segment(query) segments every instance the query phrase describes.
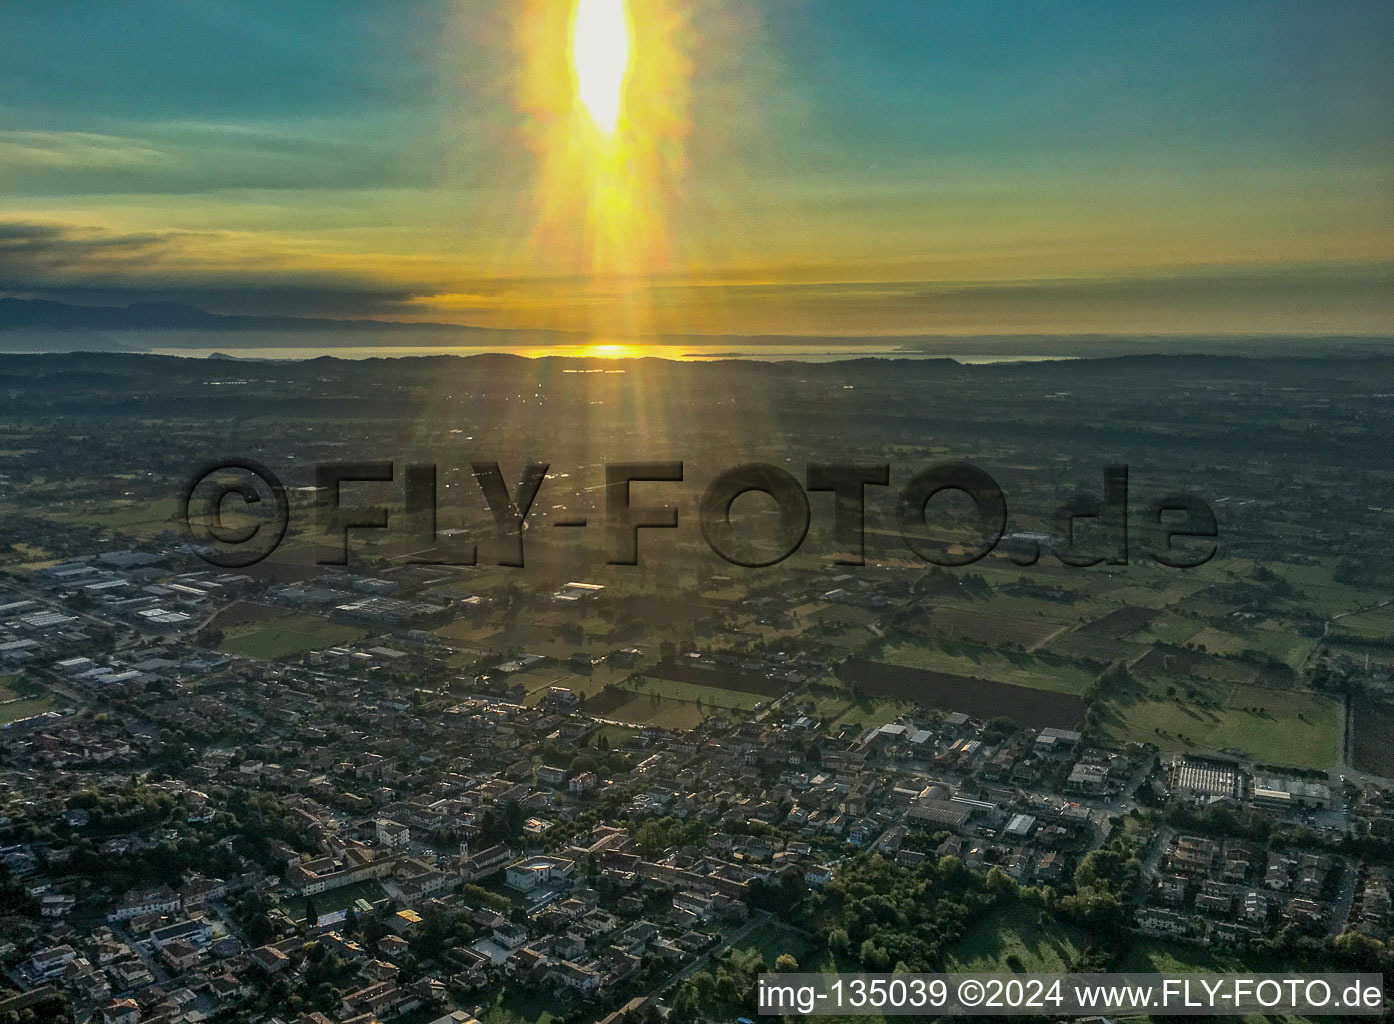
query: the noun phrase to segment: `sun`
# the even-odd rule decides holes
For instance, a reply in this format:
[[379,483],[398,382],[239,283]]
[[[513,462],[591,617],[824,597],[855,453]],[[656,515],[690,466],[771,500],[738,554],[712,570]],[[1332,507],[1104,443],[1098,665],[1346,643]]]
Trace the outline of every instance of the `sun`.
[[631,41],[626,0],[578,0],[572,29],[571,52],[578,99],[596,127],[606,134],[612,134],[618,126],[623,105],[625,84],[629,73]]
[[681,198],[686,170],[685,144],[690,124],[691,49],[697,40],[687,18],[693,0],[510,0],[517,7],[513,38],[521,61],[513,78],[522,139],[535,157],[535,181],[520,196],[532,209],[532,252],[538,263],[588,283],[578,317],[597,338],[630,338],[651,315],[638,303],[647,293],[641,282],[673,267],[671,213]]

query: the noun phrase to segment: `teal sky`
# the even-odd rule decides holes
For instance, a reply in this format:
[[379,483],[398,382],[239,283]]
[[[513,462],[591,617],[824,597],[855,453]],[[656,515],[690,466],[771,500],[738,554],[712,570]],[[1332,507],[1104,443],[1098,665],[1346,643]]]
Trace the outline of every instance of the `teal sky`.
[[[99,303],[175,298],[219,311],[442,320],[483,325],[706,333],[1394,333],[1394,6],[1387,2],[957,3],[928,0],[650,0],[632,5],[636,60],[651,60],[651,112],[637,115],[626,143],[663,168],[624,174],[624,252],[598,270],[594,162],[568,144],[568,122],[546,125],[540,151],[538,106],[519,97],[544,56],[529,52],[519,21],[553,16],[567,1],[207,3],[135,0],[123,4],[49,3],[0,6],[0,293]],[[653,57],[659,16],[673,60]]]

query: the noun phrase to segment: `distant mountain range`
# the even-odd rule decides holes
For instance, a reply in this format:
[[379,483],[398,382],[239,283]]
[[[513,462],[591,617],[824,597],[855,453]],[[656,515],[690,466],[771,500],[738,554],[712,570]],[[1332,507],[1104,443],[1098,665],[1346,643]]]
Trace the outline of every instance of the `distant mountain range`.
[[75,305],[51,300],[0,298],[0,330],[112,330],[286,331],[377,329],[466,332],[480,329],[448,324],[318,318],[214,314],[190,305],[171,302],[138,302],[123,307]]

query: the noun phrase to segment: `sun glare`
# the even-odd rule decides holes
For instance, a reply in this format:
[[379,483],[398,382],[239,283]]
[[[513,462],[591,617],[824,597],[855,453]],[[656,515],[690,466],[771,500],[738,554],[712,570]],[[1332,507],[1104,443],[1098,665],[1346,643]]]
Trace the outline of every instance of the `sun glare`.
[[607,134],[613,133],[619,124],[630,61],[630,30],[625,0],[578,0],[573,27],[571,49],[578,98],[591,119],[600,130]]
[[[682,194],[689,115],[690,49],[696,41],[687,19],[691,0],[519,0],[514,36],[521,61],[515,83],[523,139],[535,158],[535,179],[522,197],[531,207],[535,265],[575,282],[583,292],[572,307],[573,328],[591,333],[592,339],[630,339],[652,332],[654,297],[646,282],[673,267],[670,214]],[[603,356],[611,350],[597,349],[586,354]]]

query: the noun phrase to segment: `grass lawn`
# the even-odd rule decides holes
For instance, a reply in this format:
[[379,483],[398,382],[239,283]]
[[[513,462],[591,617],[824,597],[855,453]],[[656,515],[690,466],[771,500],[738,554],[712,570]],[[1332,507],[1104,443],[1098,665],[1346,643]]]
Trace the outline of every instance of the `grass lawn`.
[[1042,922],[1040,912],[1020,904],[1013,904],[988,914],[971,927],[967,934],[946,955],[943,970],[955,972],[1063,972],[1086,943],[1083,932],[1048,917]]
[[231,654],[266,660],[272,660],[359,639],[368,634],[366,630],[333,622],[320,616],[305,614],[291,614],[273,622],[256,623],[233,628],[225,633],[221,648]]
[[735,947],[742,950],[757,949],[771,971],[779,955],[787,953],[795,957],[803,970],[814,970],[808,954],[815,948],[816,943],[804,934],[776,921],[772,920],[759,926]]
[[[373,904],[389,897],[378,882],[370,880],[318,893],[312,897],[317,915],[321,917],[345,910],[358,899],[364,899]],[[282,907],[291,918],[298,922],[305,919],[306,899],[293,897],[282,901]]]
[[48,711],[56,709],[57,705],[40,687],[11,674],[0,676],[0,724],[15,721]]
[[482,1024],[550,1024],[566,1007],[548,989],[541,986],[520,987],[512,985],[505,985],[485,997],[479,1017]]
[[55,702],[45,697],[13,700],[5,703],[0,703],[0,724],[4,724],[56,709]]

